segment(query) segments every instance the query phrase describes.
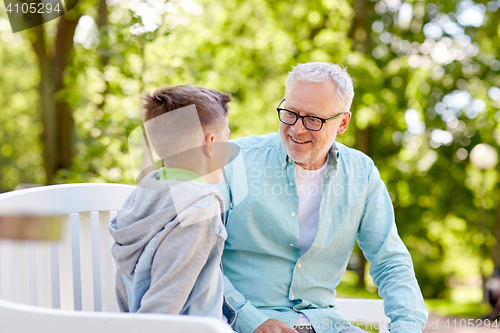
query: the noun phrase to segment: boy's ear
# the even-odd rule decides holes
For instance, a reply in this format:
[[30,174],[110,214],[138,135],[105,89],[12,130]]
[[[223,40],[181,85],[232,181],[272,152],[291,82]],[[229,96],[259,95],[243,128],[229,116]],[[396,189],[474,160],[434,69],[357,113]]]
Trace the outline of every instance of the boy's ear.
[[215,139],[215,134],[213,133],[207,133],[209,134],[205,135],[205,142],[207,146],[208,155],[211,156],[212,156],[211,148],[210,145]]

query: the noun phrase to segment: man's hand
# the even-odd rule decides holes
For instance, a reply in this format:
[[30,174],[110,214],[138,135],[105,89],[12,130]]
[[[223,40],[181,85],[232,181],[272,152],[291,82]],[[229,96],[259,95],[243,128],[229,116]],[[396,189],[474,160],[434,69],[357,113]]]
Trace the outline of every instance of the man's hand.
[[269,319],[259,326],[254,332],[255,333],[297,333],[297,331],[293,329],[289,326],[283,322],[278,320],[273,319]]

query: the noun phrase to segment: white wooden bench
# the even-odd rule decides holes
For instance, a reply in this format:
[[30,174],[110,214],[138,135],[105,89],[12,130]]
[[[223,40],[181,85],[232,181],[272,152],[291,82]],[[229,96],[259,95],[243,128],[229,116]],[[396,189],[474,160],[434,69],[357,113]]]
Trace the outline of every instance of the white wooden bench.
[[[0,324],[3,332],[39,332],[62,333],[88,332],[92,330],[96,333],[159,332],[228,333],[232,331],[228,325],[216,319],[188,316],[128,314],[119,313],[114,290],[116,266],[110,250],[112,240],[108,231],[108,224],[133,190],[133,186],[114,184],[69,184],[33,188],[0,194],[0,215],[24,213],[63,216],[61,241],[28,241],[0,239]],[[373,323],[383,322],[387,324],[389,320],[384,314],[382,300],[338,299],[338,305],[345,319],[356,321],[361,319]],[[379,332],[389,332],[385,329]]]
[[340,310],[343,318],[349,321],[354,325],[362,329],[369,328],[378,329],[379,333],[386,333],[390,331],[387,327],[391,320],[386,316],[384,311],[383,300],[373,299],[353,299],[337,298],[337,306]]

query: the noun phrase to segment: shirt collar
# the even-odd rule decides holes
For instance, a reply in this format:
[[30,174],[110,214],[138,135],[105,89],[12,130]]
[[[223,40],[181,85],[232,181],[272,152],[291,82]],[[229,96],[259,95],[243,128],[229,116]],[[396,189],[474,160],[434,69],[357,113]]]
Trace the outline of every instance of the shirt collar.
[[[275,143],[275,147],[277,151],[280,165],[283,169],[290,163],[293,161],[289,158],[283,145],[279,131],[278,131],[276,136]],[[336,169],[340,153],[335,141],[333,143],[329,151],[330,158],[328,164],[328,168],[332,167]]]
[[159,170],[160,176],[160,180],[173,180],[190,181],[202,183],[206,183],[202,178],[195,173],[186,169],[170,168],[161,167]]

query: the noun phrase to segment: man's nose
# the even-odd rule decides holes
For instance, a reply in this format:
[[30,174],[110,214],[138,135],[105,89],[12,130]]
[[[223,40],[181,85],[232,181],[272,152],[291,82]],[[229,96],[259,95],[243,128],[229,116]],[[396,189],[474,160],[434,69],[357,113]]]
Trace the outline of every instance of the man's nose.
[[292,127],[292,131],[296,134],[300,134],[304,133],[308,131],[309,130],[305,128],[303,124],[302,119],[299,118],[295,124],[290,126]]

